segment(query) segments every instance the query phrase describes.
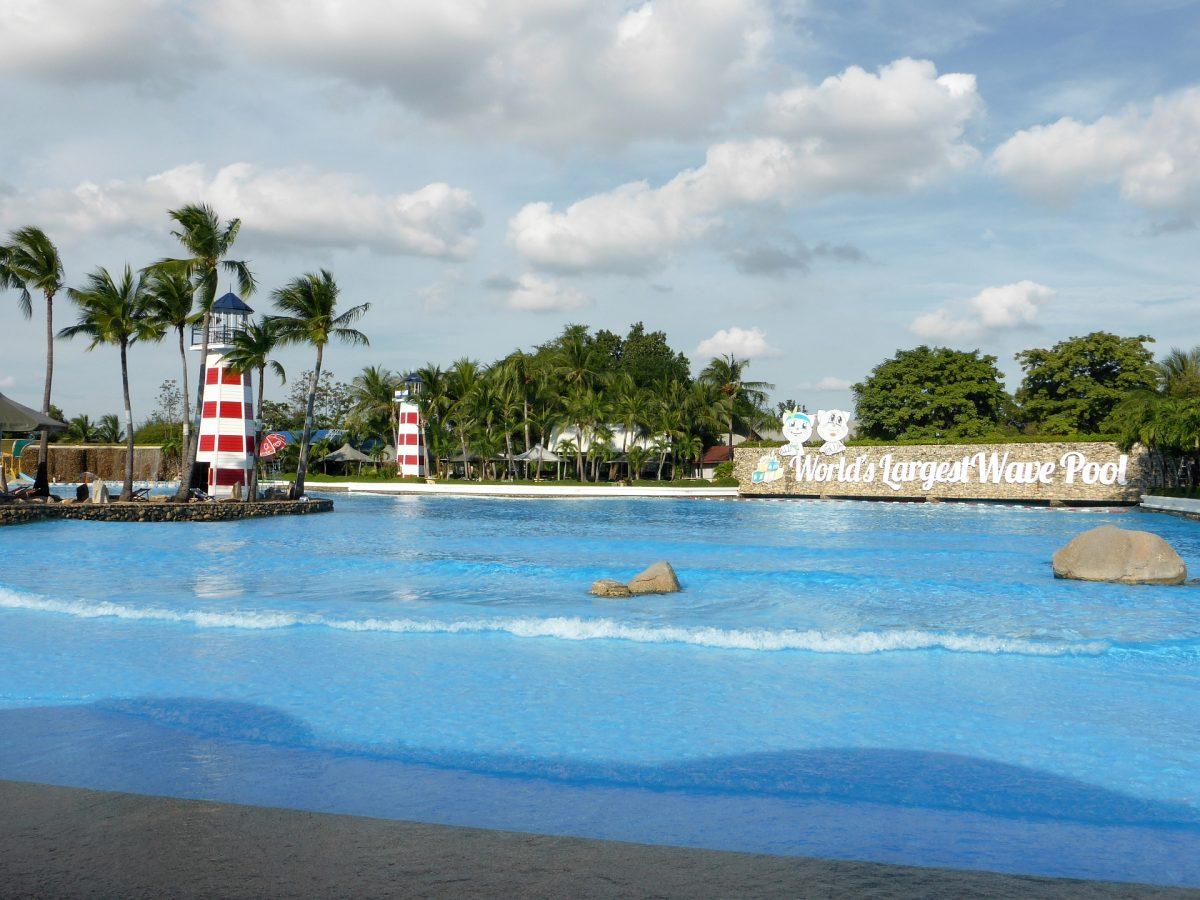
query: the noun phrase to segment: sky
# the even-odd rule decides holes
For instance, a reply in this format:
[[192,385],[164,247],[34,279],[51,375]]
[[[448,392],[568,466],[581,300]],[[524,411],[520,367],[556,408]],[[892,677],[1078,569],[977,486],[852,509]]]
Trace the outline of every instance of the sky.
[[[1200,3],[1149,1],[900,0],[493,0],[3,0],[0,20],[0,231],[36,223],[60,246],[71,285],[98,266],[136,268],[177,252],[166,210],[198,200],[244,222],[234,255],[249,260],[261,286],[248,303],[269,312],[271,289],[319,267],[333,271],[346,305],[368,302],[368,348],[331,347],[326,365],[344,381],[370,363],[400,371],[467,356],[487,362],[554,337],[569,322],[624,332],[633,321],[664,332],[698,369],[716,353],[751,359],[749,375],[775,384],[774,398],[851,409],[849,386],[898,349],[930,343],[993,354],[1015,388],[1015,352],[1099,329],[1154,336],[1158,352],[1200,341]],[[68,415],[114,413],[121,404],[116,350],[58,343],[54,400]],[[44,370],[42,311],[25,321],[12,291],[0,296],[0,391],[37,406]],[[162,380],[179,375],[170,343],[136,347],[131,355],[135,418],[150,414]],[[311,367],[311,351],[290,348],[281,358],[291,374]],[[74,321],[69,299],[56,302],[57,327]]]

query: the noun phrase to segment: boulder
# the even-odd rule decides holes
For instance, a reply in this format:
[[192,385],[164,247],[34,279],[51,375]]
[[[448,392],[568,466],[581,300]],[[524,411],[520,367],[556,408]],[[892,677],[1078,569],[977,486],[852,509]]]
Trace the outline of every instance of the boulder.
[[665,561],[658,561],[626,583],[629,591],[634,595],[645,594],[657,594],[679,592],[681,588],[675,572],[670,564]]
[[597,596],[607,598],[626,598],[632,596],[632,592],[629,587],[617,581],[610,579],[600,579],[593,583],[590,589],[590,593]]
[[1103,526],[1080,534],[1053,555],[1053,567],[1056,577],[1090,581],[1169,585],[1182,584],[1187,576],[1185,564],[1176,551],[1162,538],[1147,532],[1121,529],[1111,526]]

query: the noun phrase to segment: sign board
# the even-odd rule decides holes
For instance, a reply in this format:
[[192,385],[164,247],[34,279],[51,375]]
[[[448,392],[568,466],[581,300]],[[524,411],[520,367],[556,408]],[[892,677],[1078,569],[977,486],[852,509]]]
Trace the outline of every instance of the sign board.
[[[1152,480],[1146,451],[1123,452],[1112,442],[1076,442],[846,447],[850,414],[839,410],[820,411],[814,416],[794,410],[783,416],[783,433],[788,443],[778,448],[735,448],[735,470],[741,494],[761,496],[777,495],[909,499],[971,499],[1078,502],[1136,502]],[[805,446],[814,433],[825,442],[817,446]]]

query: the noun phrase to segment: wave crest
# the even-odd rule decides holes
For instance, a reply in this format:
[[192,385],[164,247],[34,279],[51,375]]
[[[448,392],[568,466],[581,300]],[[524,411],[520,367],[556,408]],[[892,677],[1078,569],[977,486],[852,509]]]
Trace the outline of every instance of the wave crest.
[[666,626],[614,620],[610,618],[548,617],[489,618],[447,621],[394,618],[341,619],[312,614],[247,610],[215,611],[136,607],[105,601],[59,600],[0,589],[0,607],[61,614],[81,618],[108,618],[188,624],[201,628],[228,628],[253,630],[318,627],[347,631],[384,632],[403,634],[506,634],[521,638],[546,638],[575,641],[616,640],[647,644],[683,644],[721,649],[759,651],[801,651],[858,655],[897,651],[942,650],[953,652],[1042,656],[1099,655],[1111,647],[1104,641],[1042,641],[995,636],[937,632],[918,629],[896,629],[842,633],[789,629],[729,629],[706,626]]

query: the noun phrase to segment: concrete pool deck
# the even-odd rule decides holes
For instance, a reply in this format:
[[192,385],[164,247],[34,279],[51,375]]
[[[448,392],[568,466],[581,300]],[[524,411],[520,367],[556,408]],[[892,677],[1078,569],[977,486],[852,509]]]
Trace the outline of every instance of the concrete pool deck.
[[0,780],[0,897],[152,897],[463,896],[584,897],[634,896],[683,897],[951,897],[1034,898],[1200,897],[1194,890],[806,858],[757,855],[506,832],[99,791]]

